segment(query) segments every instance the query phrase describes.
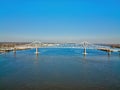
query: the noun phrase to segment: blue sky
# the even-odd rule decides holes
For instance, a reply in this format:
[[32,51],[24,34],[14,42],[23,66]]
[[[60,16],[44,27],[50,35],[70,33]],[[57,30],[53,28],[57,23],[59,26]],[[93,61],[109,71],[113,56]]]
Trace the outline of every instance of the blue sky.
[[0,41],[31,41],[35,40],[48,41],[62,41],[77,42],[86,40],[90,42],[114,43],[120,43],[120,1],[118,0],[0,0]]

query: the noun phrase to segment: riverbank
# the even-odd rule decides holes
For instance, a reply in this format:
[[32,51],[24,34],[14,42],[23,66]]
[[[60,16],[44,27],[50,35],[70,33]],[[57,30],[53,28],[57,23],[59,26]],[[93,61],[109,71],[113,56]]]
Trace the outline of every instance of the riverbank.
[[29,49],[24,47],[19,47],[17,46],[28,44],[28,42],[0,42],[0,53],[11,52],[9,51],[18,50],[22,50]]

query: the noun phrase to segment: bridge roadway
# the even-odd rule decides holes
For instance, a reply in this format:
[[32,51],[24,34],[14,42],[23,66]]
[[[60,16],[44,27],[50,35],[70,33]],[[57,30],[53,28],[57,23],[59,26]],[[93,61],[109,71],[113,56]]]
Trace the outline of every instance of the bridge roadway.
[[36,52],[34,53],[38,54],[39,53],[38,48],[80,48],[84,49],[84,50],[83,54],[86,55],[87,53],[87,49],[95,49],[103,51],[108,52],[108,56],[109,54],[110,56],[111,52],[120,52],[120,50],[119,49],[115,49],[111,48],[108,46],[101,45],[95,44],[90,43],[86,41],[79,43],[56,43],[58,44],[52,43],[42,43],[38,41],[34,41],[34,42],[28,44],[22,45],[18,45],[13,48],[9,48],[1,49],[0,51],[7,52],[8,51],[12,51],[16,52],[16,50],[22,50],[36,48]]

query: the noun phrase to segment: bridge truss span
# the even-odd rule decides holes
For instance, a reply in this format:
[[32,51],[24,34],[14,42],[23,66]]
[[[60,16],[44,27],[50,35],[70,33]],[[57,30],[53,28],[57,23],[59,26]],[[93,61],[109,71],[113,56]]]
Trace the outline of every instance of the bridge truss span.
[[38,54],[39,52],[38,53],[38,48],[79,48],[84,49],[84,50],[83,54],[86,55],[87,53],[87,49],[95,49],[104,51],[109,52],[113,51],[110,46],[107,46],[98,44],[90,43],[86,41],[85,41],[78,43],[43,43],[39,41],[35,41],[31,42],[31,43],[20,46],[15,47],[18,48],[22,47],[27,48],[36,48],[36,52],[34,53]]

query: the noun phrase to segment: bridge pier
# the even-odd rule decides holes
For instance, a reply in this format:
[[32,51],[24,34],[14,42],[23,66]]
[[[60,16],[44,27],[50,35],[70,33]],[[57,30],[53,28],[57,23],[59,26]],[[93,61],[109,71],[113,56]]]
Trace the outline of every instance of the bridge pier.
[[109,49],[107,50],[109,57],[111,54],[111,50]]
[[38,55],[39,51],[38,53],[38,48],[36,46],[36,53],[35,51],[36,55]]
[[119,55],[120,57],[120,51],[118,51]]
[[111,55],[111,51],[108,51],[108,55]]
[[16,48],[15,49],[14,47],[13,52],[16,53]]
[[84,50],[83,55],[85,56],[87,54],[86,49],[88,45],[88,42],[85,41],[85,43],[84,41],[82,45]]
[[86,55],[87,53],[86,52],[86,48],[84,48],[84,50],[83,54]]

